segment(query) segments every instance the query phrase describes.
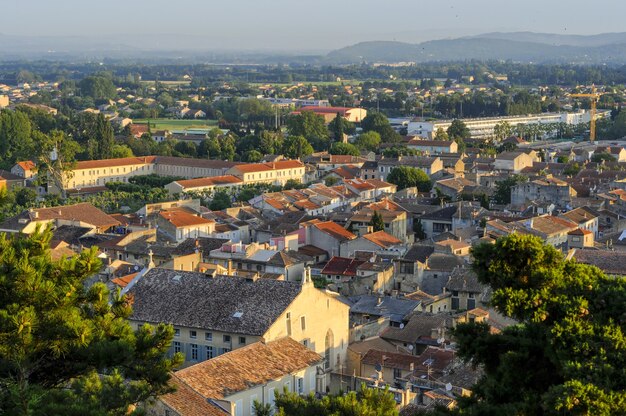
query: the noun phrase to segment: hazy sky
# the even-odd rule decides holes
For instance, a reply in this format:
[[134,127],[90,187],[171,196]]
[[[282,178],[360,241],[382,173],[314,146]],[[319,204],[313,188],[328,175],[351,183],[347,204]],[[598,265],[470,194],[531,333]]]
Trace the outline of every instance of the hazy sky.
[[95,36],[105,38],[112,35],[122,35],[131,42],[157,34],[192,35],[198,39],[187,40],[213,48],[292,50],[328,50],[367,40],[395,40],[412,42],[496,31],[531,31],[564,34],[589,34],[626,31],[626,2],[615,0],[439,0],[435,1],[413,0],[362,0],[358,1],[328,0],[303,1],[291,0],[228,0],[224,1],[200,0],[109,0],[105,1],[81,0],[0,0],[0,32],[7,35],[62,36]]

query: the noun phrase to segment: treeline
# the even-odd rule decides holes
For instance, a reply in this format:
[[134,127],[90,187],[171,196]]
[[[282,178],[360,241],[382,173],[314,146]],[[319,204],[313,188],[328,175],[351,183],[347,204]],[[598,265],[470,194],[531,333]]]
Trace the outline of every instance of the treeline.
[[492,82],[491,74],[505,74],[513,85],[554,85],[571,86],[594,83],[603,85],[626,84],[626,66],[608,65],[538,64],[526,64],[509,61],[469,61],[465,62],[436,62],[404,67],[374,66],[367,64],[339,66],[307,65],[246,65],[234,66],[203,64],[146,64],[107,63],[100,65],[92,63],[72,64],[56,62],[0,62],[0,83],[32,82],[38,80],[55,81],[72,80],[77,81],[100,71],[107,71],[124,86],[138,85],[140,79],[153,81],[158,80],[164,81],[181,80],[184,74],[192,77],[191,87],[205,86],[215,82],[234,82],[253,83],[330,82],[338,78],[350,80],[388,80],[392,78],[400,80],[419,80],[433,78],[459,79],[464,76],[473,76],[475,84]]

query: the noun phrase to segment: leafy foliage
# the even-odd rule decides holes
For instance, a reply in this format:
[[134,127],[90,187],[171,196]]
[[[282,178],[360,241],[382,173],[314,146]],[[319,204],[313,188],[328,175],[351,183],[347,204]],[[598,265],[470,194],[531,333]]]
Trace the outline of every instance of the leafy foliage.
[[275,404],[278,415],[287,416],[397,416],[396,403],[393,394],[386,390],[368,388],[363,384],[358,392],[351,391],[344,395],[331,395],[325,396],[321,399],[317,399],[313,394],[303,397],[293,392],[289,392],[285,389],[282,393],[276,392]]
[[127,298],[116,295],[111,299],[105,285],[99,282],[86,289],[85,281],[101,267],[95,248],[85,251],[69,260],[51,261],[48,247],[52,234],[50,229],[38,229],[30,236],[0,237],[0,384],[0,408],[8,415],[127,415],[129,405],[137,404],[169,391],[168,380],[170,371],[182,363],[182,357],[177,354],[171,360],[165,357],[174,334],[173,327],[162,324],[155,327],[147,325],[133,332],[127,320],[132,310]]
[[493,196],[494,202],[498,204],[509,204],[511,201],[511,189],[515,186],[520,183],[526,182],[528,180],[526,176],[517,174],[512,175],[501,181],[496,181],[496,190]]
[[626,280],[607,277],[597,268],[562,259],[563,255],[553,247],[546,245],[537,237],[513,234],[492,244],[481,244],[473,250],[473,267],[481,283],[490,285],[493,291],[491,303],[500,313],[517,320],[519,324],[506,328],[499,334],[491,334],[487,325],[474,323],[459,325],[455,331],[461,357],[483,367],[486,374],[473,389],[474,393],[470,399],[461,401],[458,415],[494,415],[525,414],[617,415],[626,412],[626,344],[624,336],[625,325],[623,307],[626,300]]
[[334,142],[330,148],[329,153],[335,155],[346,155],[359,156],[360,154],[359,149],[355,145],[348,143],[338,142]]
[[384,231],[385,226],[384,221],[381,214],[377,211],[374,211],[374,213],[370,222],[369,225],[371,225],[373,229],[373,232],[382,231]]
[[426,173],[420,169],[407,166],[398,166],[393,168],[387,177],[387,180],[391,183],[396,184],[399,190],[411,187],[417,187],[420,192],[428,192],[432,187],[432,182]]

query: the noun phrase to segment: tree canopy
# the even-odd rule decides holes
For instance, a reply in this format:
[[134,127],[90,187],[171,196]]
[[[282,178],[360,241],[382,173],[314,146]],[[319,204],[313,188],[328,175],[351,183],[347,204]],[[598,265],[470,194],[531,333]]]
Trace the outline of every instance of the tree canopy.
[[329,144],[329,132],[324,123],[324,118],[311,111],[304,111],[299,114],[290,116],[287,120],[287,130],[290,136],[302,136],[310,142],[316,150],[326,150]]
[[386,143],[396,143],[400,141],[400,136],[391,126],[386,116],[379,112],[370,112],[363,120],[361,125],[364,132],[368,132],[372,131],[377,132],[380,136],[382,141]]
[[330,154],[339,155],[346,155],[359,156],[360,152],[358,148],[353,144],[340,142],[336,142],[331,145],[329,152]]
[[515,174],[508,177],[501,181],[496,181],[496,190],[493,195],[493,200],[498,204],[509,204],[511,201],[511,189],[515,186],[520,183],[526,182],[528,179],[525,175]]
[[169,372],[182,363],[182,358],[178,353],[171,359],[165,358],[175,331],[171,326],[162,324],[155,326],[145,325],[134,332],[127,320],[133,308],[127,298],[115,294],[111,300],[105,284],[97,283],[87,289],[84,282],[101,268],[95,247],[68,260],[52,261],[48,249],[52,234],[51,229],[38,229],[29,237],[0,235],[0,385],[0,408],[8,415],[126,415],[130,407],[169,391]]
[[396,185],[401,190],[410,187],[417,187],[420,192],[428,192],[432,187],[432,182],[426,173],[420,169],[407,166],[398,166],[393,168],[387,177],[387,181]]
[[626,349],[624,309],[626,302],[626,280],[607,276],[597,268],[564,259],[562,253],[533,236],[513,234],[492,244],[482,244],[473,249],[473,268],[481,283],[489,285],[493,290],[490,303],[499,313],[517,320],[519,324],[508,327],[498,334],[492,334],[486,324],[478,323],[460,324],[454,332],[457,342],[460,357],[484,368],[485,374],[473,389],[473,397],[460,401],[459,415],[617,415],[626,412]]
[[[277,410],[276,415],[282,416],[397,416],[396,403],[393,394],[386,390],[369,388],[363,384],[358,392],[352,391],[344,395],[328,395],[318,400],[313,394],[303,397],[294,392],[283,391],[282,393],[276,392],[275,405]],[[257,406],[258,415],[264,414],[261,406]]]

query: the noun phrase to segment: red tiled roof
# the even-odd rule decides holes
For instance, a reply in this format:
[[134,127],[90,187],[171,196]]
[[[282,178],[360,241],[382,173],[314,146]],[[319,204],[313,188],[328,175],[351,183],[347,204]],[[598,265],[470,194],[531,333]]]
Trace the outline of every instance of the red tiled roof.
[[233,168],[243,173],[258,172],[299,168],[305,167],[303,163],[297,160],[283,160],[281,161],[266,163],[260,163],[244,164],[236,166]]
[[327,221],[314,224],[313,226],[319,230],[334,237],[335,238],[344,241],[356,239],[356,235],[332,221]]
[[143,157],[133,157],[123,158],[80,161],[76,163],[75,170],[115,167],[133,165],[137,165],[153,163],[157,157],[154,156],[147,156]]
[[93,225],[100,228],[105,228],[120,225],[119,221],[95,207],[89,203],[78,203],[80,204],[62,206],[47,208],[40,208],[32,210],[30,216],[31,220],[38,221],[61,219],[78,221]]
[[402,243],[402,241],[390,234],[386,232],[381,230],[381,231],[370,233],[363,236],[366,239],[381,247],[386,248]]
[[341,107],[323,107],[307,106],[302,108],[298,111],[311,111],[317,113],[322,113],[326,114],[330,113],[334,114],[338,113],[344,116],[348,112],[357,108]]
[[331,275],[356,276],[357,267],[366,262],[365,261],[342,257],[334,256],[325,266],[321,272],[322,274]]
[[164,211],[160,212],[160,216],[171,223],[176,227],[183,227],[195,225],[204,225],[208,224],[215,223],[215,221],[206,219],[183,211]]
[[573,230],[568,233],[568,235],[587,235],[594,234],[590,231],[585,229],[578,228],[574,230]]
[[113,283],[122,288],[124,288],[132,281],[134,277],[136,277],[138,273],[135,273],[113,279],[112,280]]
[[30,161],[23,161],[17,162],[17,166],[18,164],[24,171],[28,171],[36,168],[36,166],[34,162],[29,160]]
[[242,182],[242,180],[232,175],[226,175],[222,176],[210,177],[175,181],[175,182],[184,188],[190,188],[205,187],[219,185],[233,184]]

